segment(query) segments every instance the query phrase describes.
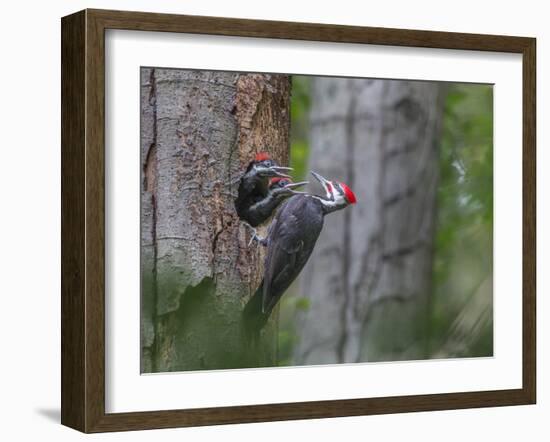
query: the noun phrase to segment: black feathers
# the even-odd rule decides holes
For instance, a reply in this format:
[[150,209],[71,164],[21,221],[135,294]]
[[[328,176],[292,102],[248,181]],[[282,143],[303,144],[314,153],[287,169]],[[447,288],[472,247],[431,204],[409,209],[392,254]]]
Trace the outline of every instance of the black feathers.
[[323,226],[324,213],[322,205],[317,198],[305,195],[295,195],[282,205],[276,214],[270,227],[267,239],[267,254],[265,259],[264,278],[262,283],[245,308],[245,316],[248,327],[263,327],[276,304],[284,293],[299,274],[310,257]]

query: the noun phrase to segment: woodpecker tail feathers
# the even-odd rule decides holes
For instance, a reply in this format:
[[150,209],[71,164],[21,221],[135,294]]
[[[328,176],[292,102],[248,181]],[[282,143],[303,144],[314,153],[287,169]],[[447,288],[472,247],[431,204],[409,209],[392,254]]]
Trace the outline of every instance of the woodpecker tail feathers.
[[263,299],[263,281],[254,294],[247,303],[243,311],[243,324],[248,335],[253,336],[258,334],[268,321],[271,312],[270,310],[264,313],[262,307]]

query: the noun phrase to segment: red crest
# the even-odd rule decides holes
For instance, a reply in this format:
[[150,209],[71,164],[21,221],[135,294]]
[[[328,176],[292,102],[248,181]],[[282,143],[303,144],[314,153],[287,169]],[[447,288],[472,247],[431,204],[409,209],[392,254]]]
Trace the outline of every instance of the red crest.
[[258,162],[264,161],[270,159],[270,157],[268,153],[266,152],[258,152],[255,157],[255,161]]
[[269,184],[270,186],[275,184],[281,181],[288,181],[290,184],[292,181],[292,180],[288,178],[282,177],[274,177],[270,179]]
[[344,183],[340,183],[340,185],[344,192],[346,198],[350,204],[355,204],[357,200],[356,201],[356,197],[352,190],[345,184]]

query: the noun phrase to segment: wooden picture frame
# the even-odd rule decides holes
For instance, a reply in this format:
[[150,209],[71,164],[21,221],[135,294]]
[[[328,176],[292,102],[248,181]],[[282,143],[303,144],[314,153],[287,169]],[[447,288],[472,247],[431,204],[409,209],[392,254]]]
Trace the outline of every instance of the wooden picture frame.
[[[536,403],[535,283],[536,279],[536,220],[535,155],[536,75],[535,66],[536,42],[534,38],[314,24],[99,10],[84,10],[62,19],[62,339],[62,424],[86,432],[96,432],[332,417],[527,404]],[[332,42],[516,53],[523,56],[523,386],[519,389],[307,402],[107,414],[105,410],[105,204],[105,29],[118,29]]]

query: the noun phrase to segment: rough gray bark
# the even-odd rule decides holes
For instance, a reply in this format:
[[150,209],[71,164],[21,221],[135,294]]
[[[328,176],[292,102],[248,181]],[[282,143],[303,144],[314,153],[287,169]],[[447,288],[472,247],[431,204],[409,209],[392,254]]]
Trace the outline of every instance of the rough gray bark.
[[301,295],[310,298],[310,309],[302,314],[298,324],[299,343],[296,348],[296,364],[307,364],[413,359],[426,357],[427,348],[427,316],[429,304],[436,193],[438,178],[438,147],[442,100],[440,86],[434,83],[380,80],[317,78],[313,80],[312,100],[310,168],[327,177],[343,181],[351,187],[358,199],[357,205],[326,218],[324,230],[313,254],[302,274]]
[[288,163],[289,100],[290,84],[287,76],[143,68],[141,74],[141,129],[142,187],[141,221],[142,261],[142,372],[156,372],[272,365],[276,362],[276,345],[275,320],[266,328],[257,347],[252,348],[244,342],[240,320],[242,307],[260,282],[263,259],[261,248],[246,246],[249,233],[236,216],[233,200],[235,188],[229,185],[242,171],[257,151],[267,149],[280,164]]

